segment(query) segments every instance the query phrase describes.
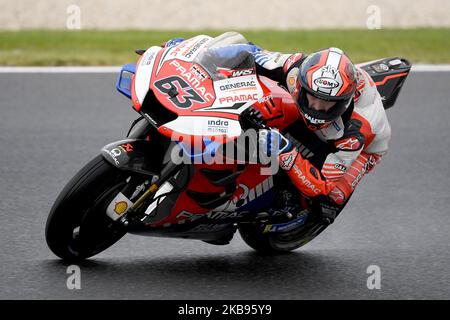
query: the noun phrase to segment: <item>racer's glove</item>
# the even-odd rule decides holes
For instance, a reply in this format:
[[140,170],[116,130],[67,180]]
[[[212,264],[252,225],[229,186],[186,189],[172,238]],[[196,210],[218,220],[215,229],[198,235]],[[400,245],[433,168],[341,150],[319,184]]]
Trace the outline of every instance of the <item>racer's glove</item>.
[[363,151],[353,163],[347,170],[340,179],[334,182],[334,187],[330,191],[328,195],[334,202],[340,205],[344,204],[348,199],[353,192],[363,176],[372,170],[375,165],[380,162],[381,156],[374,154],[369,154]]
[[380,159],[380,156],[375,154],[369,154],[363,151],[346,171],[342,177],[335,181],[331,181],[325,178],[321,172],[310,163],[309,160],[303,158],[295,148],[279,154],[280,168],[286,170],[294,185],[298,188],[301,193],[307,197],[327,196],[335,203],[342,206],[350,197],[362,177],[372,169]]
[[250,107],[241,114],[240,121],[241,121],[241,125],[244,130],[252,128],[257,130],[261,129],[266,128],[266,122],[262,114],[259,110],[252,107]]
[[303,158],[296,148],[292,148],[291,150],[287,150],[279,154],[279,164],[281,169],[285,170],[293,183],[301,193],[307,197],[316,197],[322,195],[328,195],[331,190],[334,186],[330,182],[326,180],[317,168],[307,159]]
[[293,149],[293,144],[276,129],[263,129],[258,131],[258,140],[259,146],[263,152],[266,157],[278,156],[282,153],[286,153]]

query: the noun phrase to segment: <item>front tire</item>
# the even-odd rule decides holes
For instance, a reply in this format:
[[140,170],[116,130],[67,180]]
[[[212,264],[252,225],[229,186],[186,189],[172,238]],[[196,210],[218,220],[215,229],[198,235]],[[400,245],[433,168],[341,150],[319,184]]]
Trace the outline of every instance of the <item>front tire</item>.
[[100,154],[83,167],[71,180],[62,191],[55,202],[49,214],[46,225],[45,235],[48,246],[54,254],[65,260],[76,261],[85,259],[103,251],[119,240],[126,233],[123,229],[119,229],[106,214],[106,206],[125,185],[130,174],[116,168],[107,162]]

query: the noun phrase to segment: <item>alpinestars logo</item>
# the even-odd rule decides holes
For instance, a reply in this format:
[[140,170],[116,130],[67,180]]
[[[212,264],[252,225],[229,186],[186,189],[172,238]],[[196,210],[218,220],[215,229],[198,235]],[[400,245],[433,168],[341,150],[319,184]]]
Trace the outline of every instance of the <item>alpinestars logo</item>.
[[329,195],[331,199],[333,199],[334,202],[338,204],[342,204],[345,200],[345,196],[342,191],[337,188],[334,188],[330,193]]
[[359,149],[361,144],[359,140],[356,138],[354,138],[352,137],[337,145],[336,148],[342,150],[348,150],[355,151]]
[[280,159],[280,168],[282,168],[284,170],[290,170],[292,167],[294,163],[294,161],[298,153],[295,149],[290,152],[285,154],[283,154],[281,155],[279,161]]

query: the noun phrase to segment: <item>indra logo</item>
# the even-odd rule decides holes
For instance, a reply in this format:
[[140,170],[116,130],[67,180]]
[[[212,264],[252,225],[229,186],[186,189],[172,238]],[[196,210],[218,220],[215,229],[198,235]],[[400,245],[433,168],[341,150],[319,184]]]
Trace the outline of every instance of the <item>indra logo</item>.
[[211,133],[221,133],[225,134],[228,132],[229,128],[229,121],[218,119],[216,120],[208,120],[208,124],[207,131]]
[[217,120],[208,120],[208,125],[213,126],[228,126],[229,124],[229,122],[228,121],[224,121],[224,120],[219,119]]
[[326,89],[333,89],[338,87],[339,85],[339,83],[335,80],[331,78],[328,78],[322,77],[314,80],[315,85],[316,85],[319,87]]

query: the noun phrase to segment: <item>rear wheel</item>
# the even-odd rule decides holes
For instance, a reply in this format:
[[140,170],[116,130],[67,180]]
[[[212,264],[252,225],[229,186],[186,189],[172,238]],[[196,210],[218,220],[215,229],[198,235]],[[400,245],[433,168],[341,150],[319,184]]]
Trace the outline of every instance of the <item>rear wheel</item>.
[[258,224],[243,224],[239,226],[239,233],[246,244],[257,251],[264,254],[277,254],[286,253],[299,248],[312,240],[324,230],[329,225],[322,222],[311,222],[286,232],[263,233],[265,227]]
[[99,155],[80,170],[64,188],[55,202],[48,217],[46,227],[46,240],[49,247],[58,257],[67,260],[81,260],[92,256],[108,248],[122,237],[126,232],[118,227],[106,214],[106,209],[108,205],[122,188],[127,184],[126,179],[131,175],[114,167]]

